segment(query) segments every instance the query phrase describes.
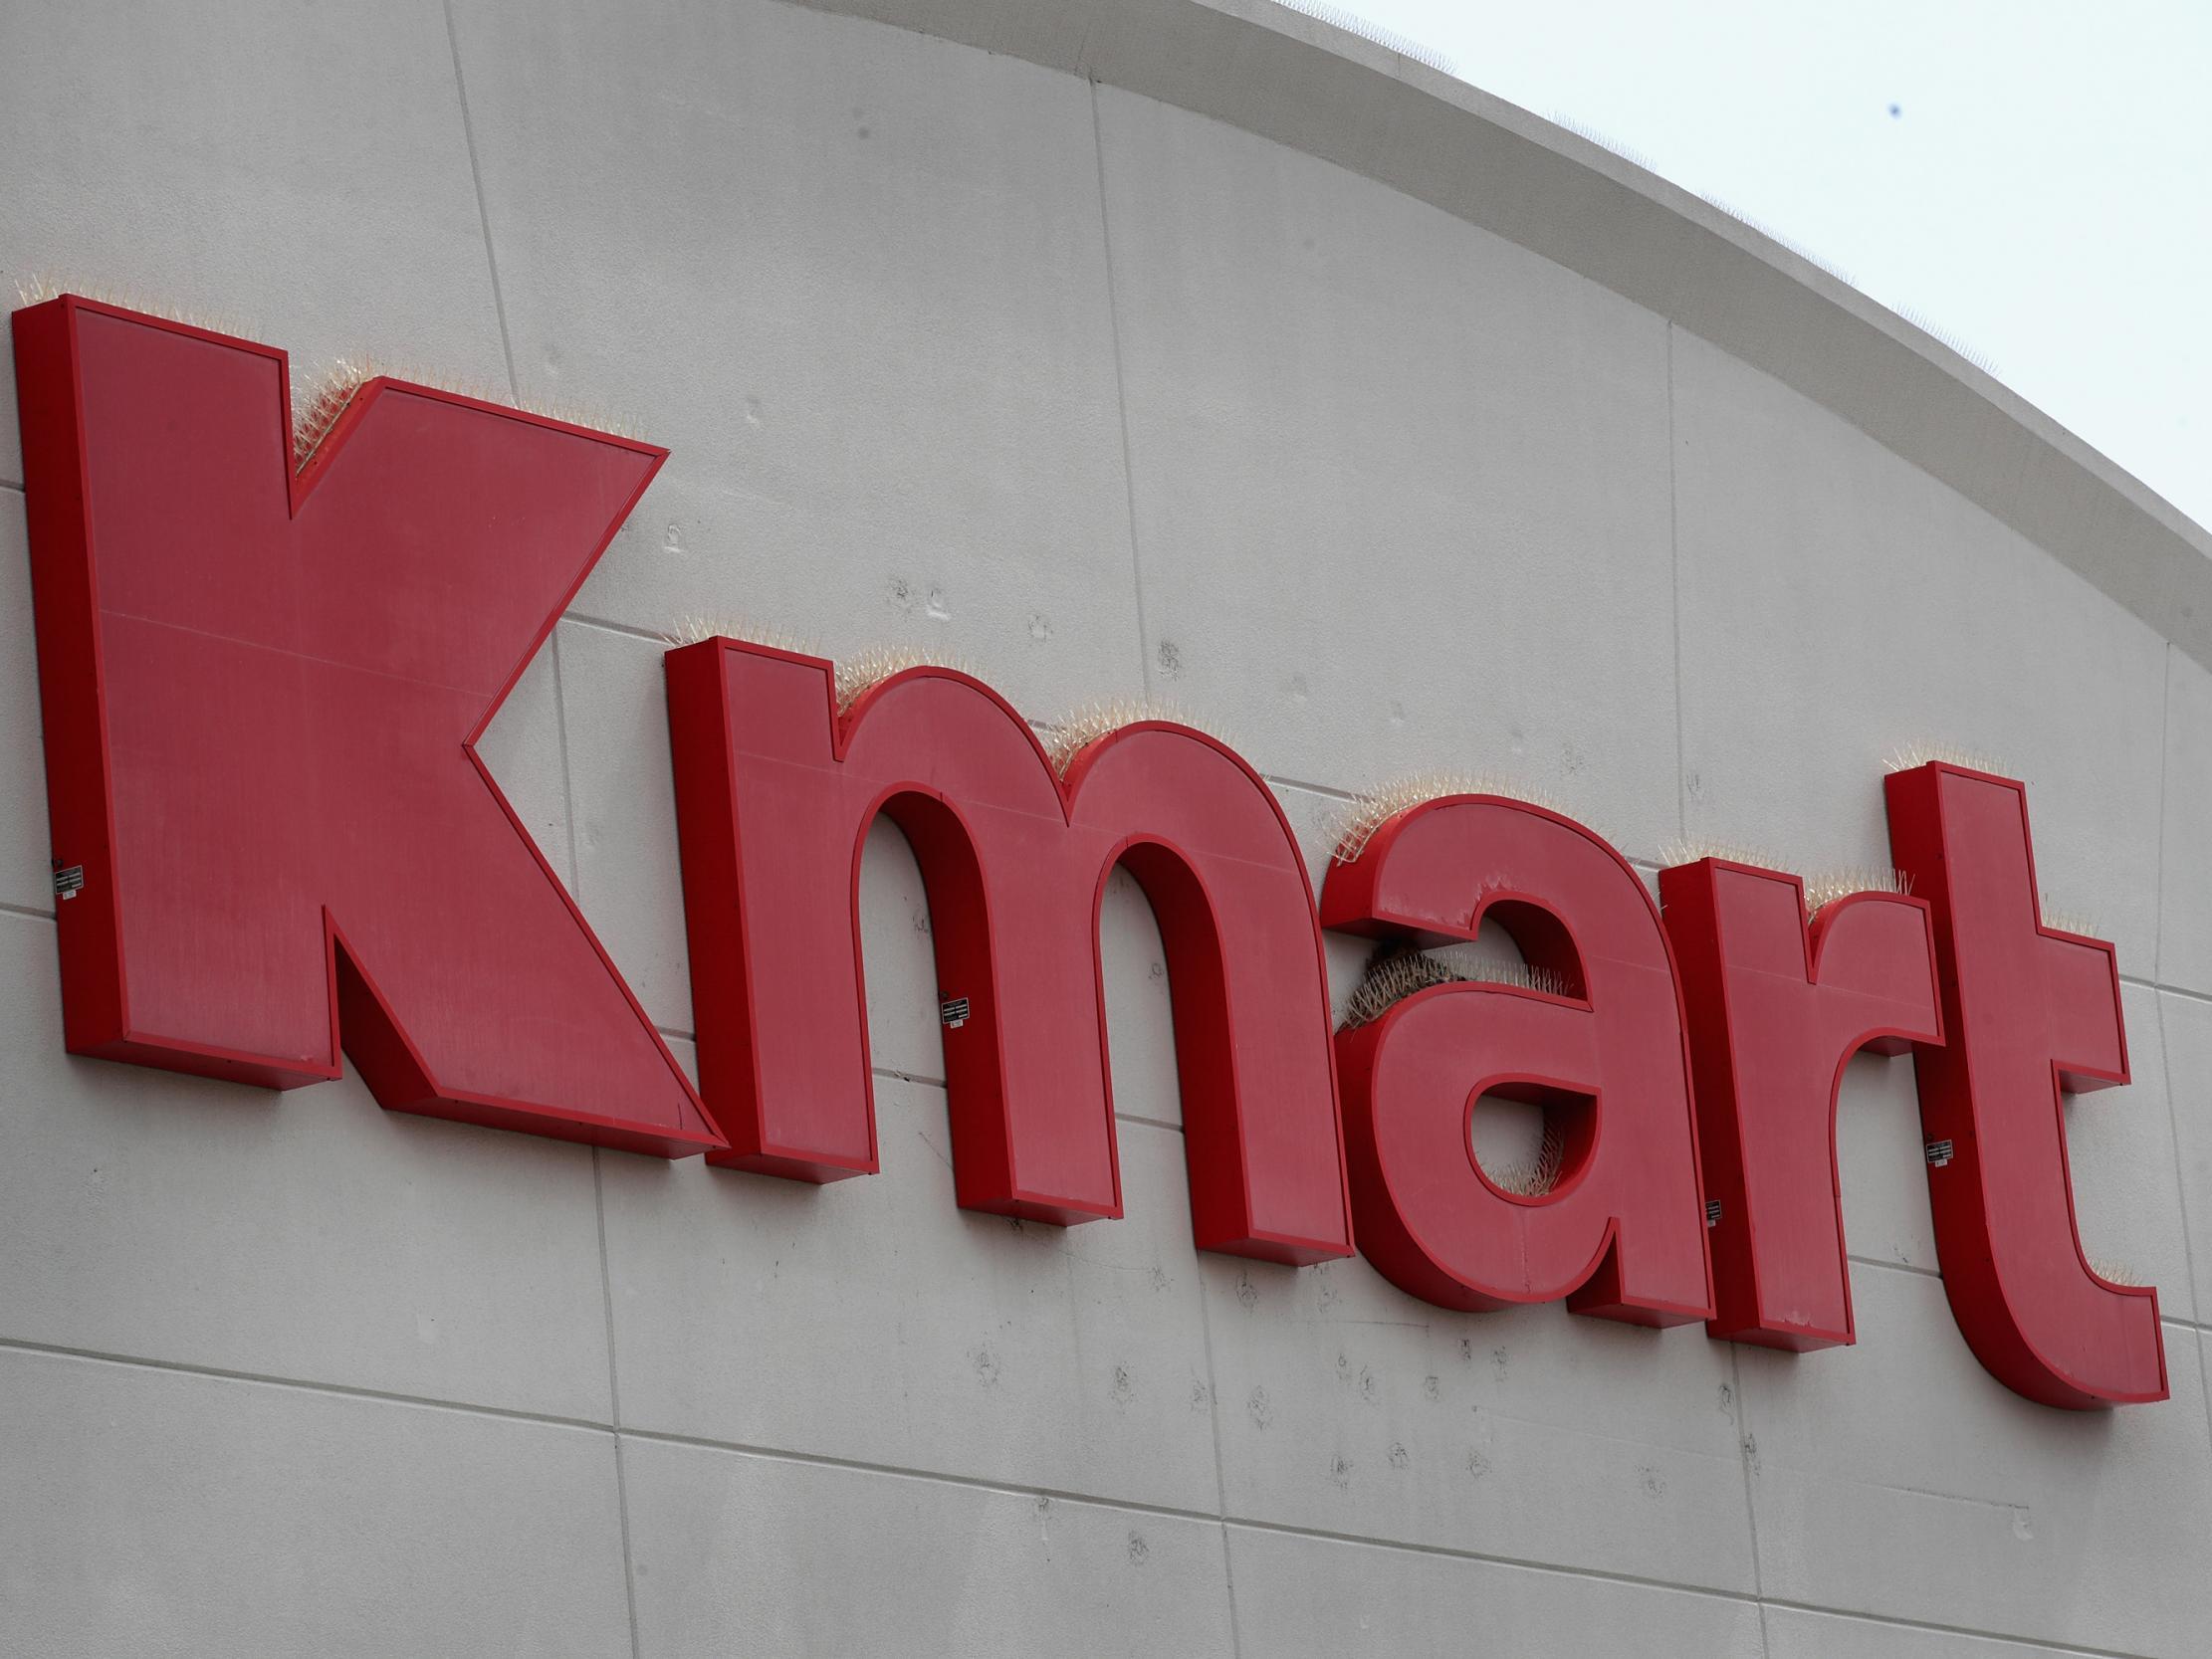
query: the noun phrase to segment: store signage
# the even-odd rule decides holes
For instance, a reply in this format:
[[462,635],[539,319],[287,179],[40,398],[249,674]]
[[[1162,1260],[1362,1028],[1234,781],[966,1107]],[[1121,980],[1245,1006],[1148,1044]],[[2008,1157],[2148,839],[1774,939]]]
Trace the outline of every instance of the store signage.
[[[2113,949],[2040,920],[2023,787],[1972,767],[1930,762],[1886,779],[1892,852],[1912,891],[1856,893],[1807,914],[1797,877],[1713,858],[1662,871],[1663,912],[1614,848],[1561,814],[1494,794],[1414,801],[1332,862],[1317,903],[1294,835],[1266,784],[1226,745],[1181,725],[1140,720],[1056,757],[987,685],[946,668],[909,669],[843,701],[825,660],[727,638],[671,650],[668,691],[702,1092],[696,1093],[474,751],[475,741],[666,455],[654,447],[430,388],[371,379],[296,467],[281,352],[72,297],[15,314],[67,1040],[71,1052],[283,1089],[337,1076],[340,1047],[384,1107],[815,1182],[873,1172],[877,1159],[857,918],[859,846],[879,813],[907,834],[930,892],[958,1196],[963,1206],[1064,1225],[1122,1213],[1096,936],[1102,883],[1118,865],[1145,887],[1168,953],[1195,1237],[1202,1248],[1296,1265],[1362,1252],[1399,1287],[1441,1307],[1476,1310],[1563,1299],[1578,1313],[1802,1350],[1854,1340],[1833,1127],[1844,1062],[1857,1050],[1915,1054],[1940,1266],[1961,1331],[1991,1372],[2029,1398],[2073,1408],[2161,1399],[2167,1392],[2155,1291],[2093,1273],[2076,1238],[2060,1095],[2128,1078]],[[1528,983],[1435,983],[1332,1036],[1323,929],[1422,945],[1466,938],[1499,924],[1538,971]],[[1469,1113],[1485,1093],[1539,1102],[1563,1129],[1557,1179],[1530,1193],[1493,1182],[1470,1151]]]

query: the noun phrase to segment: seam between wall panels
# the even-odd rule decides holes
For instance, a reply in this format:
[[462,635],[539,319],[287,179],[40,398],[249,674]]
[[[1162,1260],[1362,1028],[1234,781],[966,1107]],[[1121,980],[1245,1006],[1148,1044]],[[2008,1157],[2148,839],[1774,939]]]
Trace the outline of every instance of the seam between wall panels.
[[1109,1497],[1068,1489],[1037,1486],[762,1446],[732,1443],[669,1432],[627,1429],[622,1432],[631,1439],[769,1461],[831,1468],[1015,1497],[1040,1498],[1102,1510],[1221,1526],[1227,1528],[1514,1567],[1566,1577],[1696,1595],[1747,1605],[1756,1602],[1754,1595],[1718,1587],[1392,1539],[1384,1539],[1232,1515],[1222,1518],[1204,1511]]
[[1267,774],[1263,774],[1263,780],[1273,788],[1284,788],[1293,789],[1349,804],[1362,799],[1358,792],[1334,785],[1328,785]]
[[[2180,1209],[2185,1265],[2190,1277],[2192,1311],[2201,1318],[2209,1311],[2198,1305],[2197,1293],[2200,1282],[2194,1255],[2190,1208],[2179,1138],[2178,1113],[2164,1027],[2162,994],[2154,992],[2152,1000],[2158,1030],[2160,1057],[2166,1089],[2169,1131]],[[2208,1434],[2212,1437],[2212,1368],[2207,1365],[2205,1326],[2198,1324],[2193,1326],[2199,1362],[2200,1391],[2204,1396]]]
[[2200,1389],[2205,1397],[2208,1431],[2212,1435],[2212,1361],[2208,1361],[2207,1345],[2212,1339],[2200,1330],[2196,1335],[2200,1374]]
[[1739,1345],[1729,1344],[1729,1360],[1737,1433],[1737,1450],[1744,1495],[1762,1654],[1770,1648],[1753,1475],[1753,1459],[1756,1449],[1756,1438],[1749,1421],[1748,1402],[1741,1377]]
[[2039,1653],[2052,1653],[2084,1659],[2141,1659],[2140,1655],[2130,1650],[2076,1646],[2047,1638],[1993,1632],[1971,1627],[1870,1614],[1860,1611],[1774,1597],[1764,1604],[1782,1610],[1812,1614],[1892,1629],[1904,1629],[1963,1636],[1988,1644],[2032,1649]]
[[601,1170],[602,1149],[593,1145],[591,1155],[595,1213],[601,1274],[609,1402],[609,1426],[615,1471],[624,1585],[633,1659],[640,1659],[641,1649],[634,1583],[634,1572],[619,1404],[614,1320],[606,1238]]
[[2163,659],[2158,815],[2158,852],[2153,939],[2153,978],[2162,977],[2165,928],[2164,889],[2167,852],[2166,813],[2171,767],[2169,747],[2173,683],[2173,643],[2168,639]]
[[1927,1621],[1884,1616],[1794,1599],[1768,1598],[1713,1586],[1401,1540],[1386,1539],[1101,1496],[1068,1489],[1026,1485],[836,1456],[632,1428],[617,1431],[609,1423],[214,1367],[1,1338],[0,1350],[176,1375],[548,1426],[788,1464],[846,1471],[1016,1497],[1043,1498],[1111,1512],[1146,1515],[1254,1532],[1517,1568],[1558,1577],[1673,1592],[1744,1605],[1761,1604],[1882,1626],[1973,1636],[1993,1643],[2036,1648],[2098,1659],[2135,1659],[2122,1650],[2080,1646]]
[[[522,398],[481,169],[460,57],[451,0],[444,0],[443,8],[459,107],[470,167],[510,395],[520,406]],[[565,703],[558,620],[546,641],[551,657],[561,774],[567,863],[565,875],[567,890],[580,906],[580,864],[576,852],[571,768],[565,722]]]
[[[2157,1037],[2159,1066],[2168,1121],[2168,1145],[2171,1151],[2184,1253],[2184,1265],[2189,1277],[2189,1300],[2194,1324],[2207,1312],[2198,1302],[2199,1275],[2194,1255],[2189,1199],[2178,1130],[2178,1113],[2173,1088],[2172,1070],[2166,1040],[2161,992],[2153,990],[2150,997]],[[2207,1403],[2208,1413],[2212,1413],[2212,1393],[2208,1393]]]
[[1210,1294],[1206,1260],[1194,1252],[1196,1285],[1206,1362],[1210,1432],[1215,1468],[1224,1590],[1228,1613],[1232,1654],[1241,1659],[1242,1648],[1233,1577],[1233,1563],[1229,1538],[1217,1369],[1211,1333]]
[[1110,343],[1113,357],[1115,389],[1139,650],[1141,687],[1149,698],[1152,688],[1152,661],[1143,590],[1142,557],[1139,545],[1126,388],[1107,202],[1107,187],[1097,81],[1086,82],[1091,109]]
[[567,858],[566,882],[570,895],[580,911],[582,903],[580,859],[577,852],[572,777],[565,710],[565,699],[560,640],[564,620],[556,619],[546,643],[551,655],[553,697],[556,719],[556,741],[559,752]]
[[342,1383],[21,1339],[0,1337],[0,1352],[17,1352],[73,1359],[206,1379],[313,1392],[369,1402],[454,1412],[508,1421],[601,1433],[610,1432],[610,1424],[593,1419]]
[[[880,1066],[870,1066],[870,1074],[873,1079],[891,1081],[942,1091],[948,1090],[949,1085],[946,1079],[921,1073]],[[1113,1115],[1117,1122],[1156,1128],[1181,1135],[1184,1131],[1183,1124],[1148,1117],[1138,1113],[1116,1111]],[[656,1025],[656,1029],[663,1037],[694,1044],[697,1040],[694,1032]],[[42,920],[52,920],[43,913],[30,913]],[[0,905],[0,912],[9,909],[4,905]]]
[[564,619],[579,625],[654,644],[665,650],[670,647],[670,640],[664,633],[611,618],[603,617],[581,609],[571,609]]
[[2135,978],[2123,974],[2119,976],[2122,983],[2155,990],[2163,994],[2199,1002],[2212,1002],[2212,992],[2179,985]]
[[1666,437],[1669,508],[1670,598],[1677,793],[1677,833],[1687,838],[1684,709],[1682,679],[1680,577],[1678,522],[1678,455],[1675,426],[1674,322],[1669,318],[1665,320],[1666,360]]
[[489,221],[488,210],[458,48],[457,32],[450,0],[443,0],[443,10],[456,83],[457,97],[487,259],[488,270],[511,395],[520,400],[520,391]]
[[2121,983],[2198,1001],[2212,1001],[2212,992],[2163,982],[2155,979],[2138,977],[2122,973],[2117,976]]
[[[1847,1253],[1847,1262],[1854,1267],[1863,1267],[1940,1281],[1943,1277],[1940,1269]],[[2187,1319],[2161,1311],[2160,1324],[2212,1335],[2212,1326],[2197,1320]]]
[[[2201,993],[2180,990],[2157,982],[2151,987],[2169,1122],[2169,1135],[2182,1228],[2185,1265],[2190,1277],[2192,1311],[2201,1318],[2209,1311],[2197,1303],[2201,1281],[2194,1256],[2191,1208],[2178,1129],[2180,1109],[2173,1085],[2174,1081],[2164,1024],[2163,999],[2168,993],[2208,1001]],[[2166,808],[2171,768],[2170,738],[2175,647],[2169,640],[2166,649],[2161,727],[2157,908],[2154,937],[2153,980],[2162,982],[2166,921],[2164,890],[2167,853]],[[2200,1383],[2206,1410],[2208,1435],[2212,1435],[2212,1368],[2207,1362],[2205,1328],[2198,1324],[2196,1338]]]

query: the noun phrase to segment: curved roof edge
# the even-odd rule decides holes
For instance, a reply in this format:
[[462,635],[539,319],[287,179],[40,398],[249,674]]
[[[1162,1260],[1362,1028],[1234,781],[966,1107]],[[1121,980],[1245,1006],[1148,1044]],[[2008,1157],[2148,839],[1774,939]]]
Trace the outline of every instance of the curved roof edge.
[[1606,148],[1379,44],[1269,0],[796,0],[823,11],[862,17],[1060,70],[1221,120],[1365,175],[1528,248],[1666,317],[1819,402],[2039,544],[2207,667],[2212,667],[2212,534],[2083,441],[1928,333],[1729,214]]

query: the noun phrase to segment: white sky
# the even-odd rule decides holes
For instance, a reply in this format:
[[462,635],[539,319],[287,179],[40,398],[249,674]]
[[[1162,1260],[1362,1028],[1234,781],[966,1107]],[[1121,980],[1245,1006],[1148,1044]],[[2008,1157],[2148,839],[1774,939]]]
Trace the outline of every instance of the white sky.
[[1583,126],[1638,152],[1661,174],[1772,228],[1844,272],[1863,291],[1972,348],[2008,384],[2203,524],[2212,518],[2212,0],[1847,0],[1816,5],[1795,0],[1337,0],[1337,6],[1441,54],[1459,77],[1537,113]]

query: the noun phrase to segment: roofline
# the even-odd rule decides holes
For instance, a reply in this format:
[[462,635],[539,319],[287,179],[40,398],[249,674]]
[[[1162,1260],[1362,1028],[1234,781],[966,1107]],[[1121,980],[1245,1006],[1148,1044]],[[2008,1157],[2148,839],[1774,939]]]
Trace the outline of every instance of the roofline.
[[1271,0],[794,0],[818,10],[861,17],[1027,61],[1213,117],[1367,176],[1531,250],[1653,311],[1810,397],[2034,541],[2200,662],[2212,668],[2212,533],[1940,340],[1720,208],[1596,143],[1378,43]]

